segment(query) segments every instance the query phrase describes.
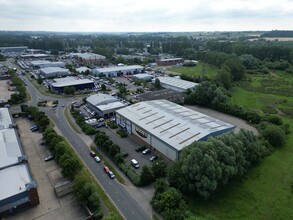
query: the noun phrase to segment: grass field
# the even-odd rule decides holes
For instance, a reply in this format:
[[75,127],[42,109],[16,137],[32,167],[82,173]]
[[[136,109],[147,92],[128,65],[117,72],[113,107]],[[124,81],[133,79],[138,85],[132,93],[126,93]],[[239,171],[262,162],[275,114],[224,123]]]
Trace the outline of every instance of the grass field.
[[204,71],[204,75],[210,78],[214,77],[215,74],[217,69],[214,67],[208,64],[200,63],[198,63],[197,66],[193,67],[183,67],[185,66],[177,67],[171,67],[166,70],[176,73],[178,73],[178,75],[183,74],[193,75],[198,76],[202,76]]
[[[193,213],[200,216],[212,216],[216,219],[262,219],[267,220],[274,219],[293,219],[293,195],[292,191],[293,179],[293,106],[292,88],[289,92],[285,90],[291,86],[293,81],[292,77],[279,72],[275,77],[269,75],[257,76],[251,76],[243,84],[236,88],[230,101],[249,109],[254,109],[263,113],[276,113],[283,118],[284,122],[289,124],[291,133],[287,137],[286,143],[282,148],[276,149],[258,165],[249,171],[244,177],[239,180],[232,182],[213,198],[205,202],[201,201],[190,201],[189,206]],[[271,88],[274,93],[270,93],[267,88]],[[289,111],[283,113],[283,108]]]

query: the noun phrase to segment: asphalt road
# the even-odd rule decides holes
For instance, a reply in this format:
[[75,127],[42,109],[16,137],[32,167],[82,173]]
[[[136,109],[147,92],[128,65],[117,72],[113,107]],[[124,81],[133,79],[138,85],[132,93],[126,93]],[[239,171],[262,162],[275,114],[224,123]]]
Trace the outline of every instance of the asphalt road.
[[[68,104],[75,100],[74,98],[60,98],[58,107],[54,110],[51,108],[46,107],[40,109],[43,111],[53,120],[56,126],[60,131],[68,140],[80,157],[88,167],[109,196],[120,211],[124,218],[128,220],[143,220],[152,219],[149,212],[148,214],[139,204],[130,194],[125,188],[124,186],[114,179],[110,179],[108,175],[103,171],[103,163],[97,164],[89,154],[89,147],[71,128],[67,122],[64,112],[63,104]],[[30,83],[28,79],[25,79],[29,93],[31,94],[31,101],[29,104],[33,106],[37,106],[38,101],[43,100],[47,100],[52,101],[57,99],[39,93],[37,89]],[[14,67],[16,65],[10,64]]]

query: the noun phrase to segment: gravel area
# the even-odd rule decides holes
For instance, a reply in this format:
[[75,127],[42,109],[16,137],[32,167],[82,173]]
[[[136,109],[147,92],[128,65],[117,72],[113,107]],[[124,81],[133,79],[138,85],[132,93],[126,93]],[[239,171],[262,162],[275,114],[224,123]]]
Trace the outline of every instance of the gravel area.
[[258,134],[258,130],[256,128],[249,124],[245,121],[236,117],[216,111],[212,109],[202,107],[198,106],[185,105],[185,107],[199,112],[210,116],[228,123],[232,124],[236,126],[235,131],[235,132],[239,132],[239,131],[241,128],[246,129],[251,131],[255,134]]

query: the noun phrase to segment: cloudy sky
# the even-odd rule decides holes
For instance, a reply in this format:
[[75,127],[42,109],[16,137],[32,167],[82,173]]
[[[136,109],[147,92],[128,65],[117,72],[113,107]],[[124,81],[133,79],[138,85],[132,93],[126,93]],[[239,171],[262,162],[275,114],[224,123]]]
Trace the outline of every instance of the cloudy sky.
[[293,0],[143,0],[47,0],[0,0],[0,30],[22,30],[45,31],[111,32],[147,32],[170,31],[232,31],[255,30],[293,30]]

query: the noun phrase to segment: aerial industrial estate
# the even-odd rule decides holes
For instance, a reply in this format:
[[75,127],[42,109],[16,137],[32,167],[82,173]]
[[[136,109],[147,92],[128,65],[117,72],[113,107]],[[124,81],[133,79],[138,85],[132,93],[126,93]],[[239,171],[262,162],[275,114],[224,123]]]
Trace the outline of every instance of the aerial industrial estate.
[[[270,62],[255,51],[245,54],[257,41],[250,41],[252,35],[242,34],[240,39],[224,33],[216,38],[179,38],[167,35],[161,38],[147,35],[107,36],[112,41],[104,48],[94,47],[91,36],[56,35],[56,39],[45,36],[34,37],[27,35],[28,46],[7,46],[0,44],[0,153],[0,216],[9,219],[37,219],[44,215],[46,219],[102,219],[106,216],[115,219],[187,219],[192,216],[205,217],[209,215],[206,205],[207,200],[220,207],[218,196],[220,192],[226,203],[230,201],[221,190],[231,186],[258,165],[270,154],[274,154],[273,148],[285,144],[291,128],[290,107],[286,106],[291,99],[286,86],[282,89],[283,101],[277,100],[272,104],[264,104],[267,98],[251,99],[249,104],[261,101],[264,106],[261,110],[245,108],[247,104],[239,93],[246,89],[261,92],[261,88],[255,89],[259,84],[266,87],[266,93],[273,89],[267,78],[263,82],[261,77],[282,78],[292,73],[289,55],[293,50],[284,48],[276,42],[274,46],[265,49],[272,54]],[[44,40],[60,42],[61,48],[43,46],[33,47],[31,42]],[[203,210],[201,214],[191,208],[194,200],[199,200]],[[175,206],[169,207],[162,201],[176,198]],[[104,42],[104,34],[94,40]],[[235,52],[246,46],[245,52],[239,54]],[[213,211],[212,215],[220,218],[221,214]],[[243,47],[233,43],[236,38]],[[231,213],[224,218],[233,218]],[[113,49],[113,41],[118,43]],[[291,215],[287,209],[286,217]],[[256,219],[264,214],[258,213]],[[236,184],[232,189],[241,187]],[[226,52],[235,47],[231,53]],[[287,123],[283,123],[285,115]],[[83,43],[78,45],[80,38]]]

